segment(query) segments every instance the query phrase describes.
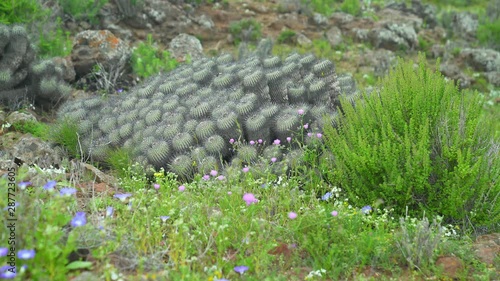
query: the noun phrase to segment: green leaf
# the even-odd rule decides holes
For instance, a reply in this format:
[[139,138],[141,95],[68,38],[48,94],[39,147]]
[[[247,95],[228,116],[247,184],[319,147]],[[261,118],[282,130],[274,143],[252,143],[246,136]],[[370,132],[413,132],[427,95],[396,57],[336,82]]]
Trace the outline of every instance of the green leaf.
[[90,269],[92,266],[92,262],[84,261],[76,261],[72,262],[66,266],[66,269],[70,270],[83,269]]

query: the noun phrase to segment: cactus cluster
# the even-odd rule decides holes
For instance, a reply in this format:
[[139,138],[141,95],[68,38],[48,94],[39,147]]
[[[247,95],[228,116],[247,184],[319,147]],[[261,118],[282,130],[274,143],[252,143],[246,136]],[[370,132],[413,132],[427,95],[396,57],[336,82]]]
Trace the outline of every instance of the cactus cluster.
[[[324,122],[323,116],[336,114],[340,89],[333,63],[328,60],[318,60],[312,54],[302,55],[293,53],[283,60],[275,56],[263,58],[253,55],[238,61],[228,54],[213,58],[204,58],[189,65],[184,65],[171,72],[153,77],[126,93],[118,96],[109,96],[105,99],[95,97],[66,103],[59,111],[59,118],[69,118],[79,124],[79,130],[84,150],[98,161],[104,161],[112,148],[122,147],[133,151],[137,161],[157,169],[161,167],[187,178],[197,172],[204,173],[213,169],[220,169],[222,164],[232,159],[243,165],[251,164],[261,155],[281,160],[284,156],[273,142],[279,138],[283,144],[287,138],[304,132],[302,124],[309,123],[309,130],[319,130]],[[236,151],[229,139],[234,139],[240,145]],[[354,92],[351,84],[350,93]],[[252,140],[256,145],[250,145]]]
[[27,32],[24,27],[17,25],[7,26],[0,23],[0,102],[7,104],[15,104],[25,98],[32,100],[39,104],[53,104],[68,95],[71,89],[62,79],[63,75],[62,69],[56,67],[52,61],[45,61],[35,62],[35,47],[30,43]]

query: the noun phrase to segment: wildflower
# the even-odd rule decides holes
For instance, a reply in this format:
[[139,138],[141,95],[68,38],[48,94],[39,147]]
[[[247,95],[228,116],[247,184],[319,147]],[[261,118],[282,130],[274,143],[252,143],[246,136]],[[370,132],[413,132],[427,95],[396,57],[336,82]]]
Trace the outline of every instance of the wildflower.
[[214,177],[217,176],[218,172],[215,170],[211,170],[210,173],[210,175]]
[[76,189],[75,188],[65,187],[60,189],[60,195],[63,196],[70,196],[76,193]]
[[57,182],[53,180],[49,181],[43,186],[43,189],[47,190],[51,190],[56,186]]
[[258,139],[258,143],[261,144],[263,143],[263,140],[262,139]]
[[249,172],[249,167],[246,167],[242,168],[242,171],[245,173]]
[[250,140],[249,144],[251,145],[255,145],[255,141],[254,140]]
[[328,192],[324,194],[321,199],[324,201],[325,201],[329,200],[332,196],[332,193],[330,192]]
[[250,204],[255,203],[259,201],[255,198],[254,194],[250,193],[245,193],[243,196],[243,200],[246,202],[247,206],[252,205]]
[[0,268],[0,279],[12,279],[16,277],[16,266],[12,266],[6,265],[1,267]]
[[317,138],[322,138],[322,134],[320,133],[318,133],[316,134]]
[[156,183],[152,186],[157,190],[160,188],[160,184]]
[[371,206],[367,205],[368,206],[364,206],[361,210],[362,213],[365,214],[369,214],[372,210]]
[[277,159],[276,157],[272,157],[271,160],[272,163],[274,163],[278,160]]
[[6,211],[13,207],[14,209],[20,205],[19,202],[15,202],[14,205],[15,206],[8,206],[2,209]]
[[21,259],[30,259],[34,258],[35,254],[35,250],[29,250],[23,249],[18,251],[18,258]]
[[214,281],[229,281],[229,279],[222,278],[220,279],[214,279]]
[[131,196],[131,194],[127,193],[123,194],[116,194],[112,197],[117,198],[121,201],[124,202],[127,198]]
[[273,144],[275,145],[279,145],[280,144],[280,140],[279,139],[275,139],[277,140],[274,140]]
[[106,217],[111,217],[113,215],[114,209],[114,208],[110,206],[106,208]]
[[332,210],[331,215],[335,217],[338,216],[338,212],[337,211],[333,211]]
[[236,141],[235,140],[231,138],[229,141],[230,144],[232,144]]
[[303,109],[299,109],[298,112],[299,115],[303,115],[304,114],[304,110]]
[[119,88],[121,89],[117,89],[118,94],[119,93],[122,93],[123,91],[123,89]]
[[8,253],[8,248],[2,247],[4,248],[0,248],[0,257],[6,256]]
[[204,180],[209,180],[210,178],[211,177],[207,174],[206,174],[201,178]]
[[234,267],[234,271],[240,274],[241,275],[245,273],[249,268],[250,267],[242,265],[240,266],[236,266]]
[[230,195],[233,193],[230,191],[228,191],[227,194]]
[[184,191],[186,187],[184,185],[180,185],[178,188],[179,191],[182,192]]
[[286,139],[289,144],[291,141],[291,137],[287,137]]
[[225,179],[225,176],[221,175],[216,178],[221,181]]
[[170,217],[171,216],[160,216],[160,219],[163,221],[161,222],[166,222]]
[[18,185],[21,190],[23,190],[27,187],[31,185],[32,185],[32,183],[28,181],[29,182],[20,182]]
[[85,212],[77,212],[75,216],[72,218],[71,222],[71,226],[73,227],[77,227],[84,226],[86,223],[86,216]]
[[306,134],[308,135],[306,136],[311,137],[312,135],[312,133],[310,132]]
[[305,129],[308,129],[309,128],[309,124],[307,123],[303,125],[304,130]]
[[288,215],[289,218],[293,220],[293,219],[297,218],[298,214],[297,216],[297,213],[293,212],[289,212]]

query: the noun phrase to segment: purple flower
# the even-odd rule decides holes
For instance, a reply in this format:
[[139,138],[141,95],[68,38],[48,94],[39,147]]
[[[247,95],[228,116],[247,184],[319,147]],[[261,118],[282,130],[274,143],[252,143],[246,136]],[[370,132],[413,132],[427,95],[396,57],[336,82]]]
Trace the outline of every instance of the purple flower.
[[304,110],[303,109],[299,109],[298,112],[299,115],[303,115],[304,114]]
[[334,211],[331,212],[331,215],[335,217],[338,215],[338,212],[334,210]]
[[280,144],[280,140],[279,139],[275,139],[277,140],[274,140],[273,144],[275,145],[279,145]]
[[258,142],[260,144],[264,143],[263,142],[263,140],[262,139],[258,139],[257,143]]
[[182,192],[184,191],[186,187],[184,185],[180,185],[178,188],[179,191]]
[[297,216],[297,213],[293,212],[289,212],[288,215],[289,218],[293,220],[293,219],[297,218],[298,214]]
[[214,279],[214,281],[229,281],[231,280],[224,278],[220,278],[222,279]]
[[255,141],[251,140],[250,140],[249,144],[251,145],[255,145]]
[[243,196],[243,200],[246,202],[247,206],[252,205],[250,204],[255,203],[259,201],[255,198],[254,194],[250,193],[245,193]]
[[110,206],[106,208],[106,217],[112,217],[114,210],[114,208]]
[[233,193],[230,191],[228,191],[227,194],[230,195]]
[[[20,205],[19,202],[15,202],[13,208],[14,208],[14,209]],[[13,207],[10,206],[8,206],[2,209],[5,211],[10,210],[8,209]]]
[[249,167],[246,167],[242,168],[242,171],[245,173],[249,172]]
[[57,182],[53,180],[49,181],[43,186],[43,189],[47,190],[51,190],[56,186]]
[[330,192],[328,192],[324,194],[321,199],[324,201],[325,201],[329,200],[332,196],[332,193]]
[[276,157],[272,157],[271,160],[272,163],[274,163],[278,160],[277,159]]
[[31,185],[32,185],[32,183],[28,181],[26,182],[21,182],[18,184],[19,188],[23,190],[27,187]]
[[76,189],[75,188],[65,187],[60,189],[60,195],[63,196],[70,196],[76,193]]
[[362,213],[364,214],[368,214],[372,211],[372,207],[368,205],[366,206],[364,206],[361,210]]
[[291,137],[287,137],[286,139],[288,143],[289,142],[290,144],[291,140]]
[[312,133],[310,132],[306,134],[308,135],[306,136],[311,137],[312,135]]
[[211,177],[207,174],[206,174],[201,178],[204,180],[209,180],[210,178]]
[[86,220],[86,216],[85,212],[77,212],[73,218],[72,218],[71,222],[71,226],[74,227],[78,227],[83,226],[85,225],[87,221]]
[[240,275],[245,273],[249,268],[250,267],[242,265],[240,266],[236,266],[234,267],[234,271],[240,274]]
[[1,248],[0,249],[0,257],[6,256],[8,253],[8,248],[3,247]]
[[157,190],[160,188],[160,184],[156,183],[152,186]]
[[16,277],[16,267],[14,266],[5,265],[5,266],[0,267],[0,279],[12,279]]
[[230,144],[232,144],[236,141],[235,140],[231,138],[229,141]]
[[307,123],[304,125],[303,126],[304,129],[308,129],[309,128],[309,124]]
[[318,133],[316,134],[317,138],[322,138],[322,134],[320,133]]
[[211,170],[210,173],[210,175],[214,177],[217,176],[218,172],[215,170]]
[[35,254],[35,250],[31,250],[23,249],[18,251],[18,258],[21,259],[30,259],[34,258]]
[[225,176],[221,175],[216,178],[221,181],[225,179]]
[[171,216],[160,216],[160,219],[163,221],[161,222],[166,222],[170,217]]
[[121,88],[117,90],[118,93],[122,93],[123,92],[123,88],[122,90]]
[[123,202],[129,197],[132,196],[131,194],[127,193],[123,194],[116,194],[112,197],[117,198]]

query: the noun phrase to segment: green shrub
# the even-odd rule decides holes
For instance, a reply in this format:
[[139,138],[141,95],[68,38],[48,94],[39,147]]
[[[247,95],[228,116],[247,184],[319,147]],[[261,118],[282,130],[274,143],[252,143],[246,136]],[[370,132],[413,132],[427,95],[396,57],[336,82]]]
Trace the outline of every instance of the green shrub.
[[356,16],[360,14],[361,12],[361,7],[360,0],[344,0],[344,1],[340,7],[341,11]]
[[308,1],[306,0],[301,1],[306,4],[312,8],[315,12],[328,16],[332,14],[334,10],[334,3],[339,2],[338,0],[312,0]]
[[43,58],[47,58],[59,56],[63,57],[67,56],[71,53],[72,47],[72,41],[69,36],[70,36],[70,32],[62,30],[61,26],[61,19],[57,18],[57,27],[55,31],[51,30],[45,33],[43,29],[40,30],[40,34],[38,46],[38,55]]
[[170,71],[174,69],[178,66],[178,62],[170,56],[169,52],[165,50],[164,51],[160,51],[155,47],[153,41],[152,36],[153,35],[149,34],[146,42],[141,42],[137,48],[133,51],[131,59],[132,65],[133,70],[139,77],[144,78],[157,74],[160,72],[165,71],[165,72]]
[[132,158],[132,153],[126,149],[122,148],[111,150],[106,161],[118,174],[121,177],[125,177],[127,173],[129,167],[131,167],[133,163]]
[[7,24],[7,25],[17,23],[25,23],[32,22],[43,19],[50,14],[50,9],[43,9],[38,0],[2,0],[0,3],[0,23]]
[[80,152],[79,137],[77,133],[78,129],[78,123],[72,121],[68,119],[63,119],[57,123],[52,126],[49,131],[49,139],[55,143],[61,145],[67,149],[70,155],[75,156],[79,159],[81,157]]
[[296,32],[292,30],[285,30],[281,32],[278,37],[277,40],[278,43],[285,44],[294,43],[296,35]]
[[262,37],[261,28],[261,24],[254,19],[243,19],[236,22],[232,22],[229,27],[229,31],[234,38],[234,42],[237,46],[241,42],[255,42]]
[[411,214],[416,216],[429,215],[442,215],[447,223],[462,223],[464,229],[473,226],[499,227],[493,223],[500,220],[500,205],[497,198],[500,191],[498,183],[500,168],[498,140],[493,140],[491,127],[481,118],[482,105],[477,94],[469,95],[459,91],[453,84],[447,83],[440,73],[433,73],[425,64],[421,55],[419,66],[415,69],[412,61],[406,63],[400,60],[396,69],[382,81],[380,92],[367,95],[354,106],[346,100],[342,101],[344,116],[339,120],[339,127],[325,126],[325,135],[327,146],[335,156],[333,172],[329,176],[331,181],[348,191],[349,198],[357,205],[371,204],[380,199],[402,215],[407,206]]
[[18,123],[12,124],[12,126],[16,131],[24,133],[29,133],[36,137],[43,139],[48,139],[48,136],[49,126],[43,123],[38,122],[34,121],[27,121],[29,122]]
[[479,41],[483,44],[490,46],[495,49],[500,51],[500,19],[498,19],[494,21],[489,21],[485,23],[480,24],[477,30],[477,37]]
[[62,9],[65,14],[72,16],[74,20],[89,20],[91,24],[96,24],[98,21],[97,16],[102,7],[109,1],[107,0],[57,0]]

